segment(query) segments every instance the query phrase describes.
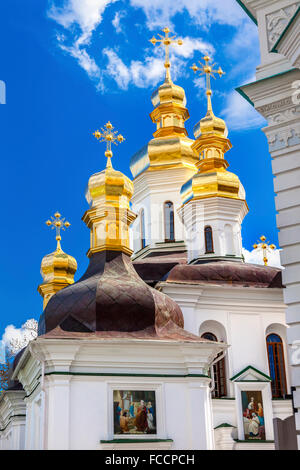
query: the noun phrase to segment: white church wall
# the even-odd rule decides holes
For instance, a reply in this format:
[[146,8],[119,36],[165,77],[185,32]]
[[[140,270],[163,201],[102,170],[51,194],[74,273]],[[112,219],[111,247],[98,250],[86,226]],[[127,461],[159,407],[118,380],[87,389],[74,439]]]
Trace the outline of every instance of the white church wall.
[[[227,383],[227,393],[234,398],[234,388],[229,379],[241,370],[250,365],[269,375],[269,369],[266,342],[266,333],[269,326],[273,324],[281,325],[282,331],[286,330],[285,317],[285,306],[283,302],[283,296],[282,289],[265,289],[211,286],[203,284],[198,286],[188,285],[181,286],[169,283],[160,283],[162,290],[177,302],[181,307],[184,317],[186,329],[199,336],[209,329],[220,339],[225,338],[230,346],[226,353],[225,360]],[[286,363],[286,369],[288,392],[290,383],[288,376],[288,368]],[[285,345],[285,336],[282,341]]]
[[[224,257],[228,255],[242,257],[242,248],[241,225],[247,211],[244,201],[230,199],[217,197],[211,197],[213,198],[193,200],[189,202],[179,210],[179,214],[185,225],[187,236],[186,234],[188,249],[188,261],[190,262],[199,257],[204,257],[219,256]],[[212,228],[213,247],[214,251],[211,255],[206,253],[204,230],[208,226]]]
[[11,390],[6,392],[1,396],[0,403],[0,450],[15,450],[24,449],[25,443],[25,428],[26,410],[23,398],[25,394],[23,391],[13,391]]
[[[102,445],[100,441],[128,438],[128,434],[114,434],[113,390],[155,391],[157,430],[156,434],[143,434],[143,439],[162,439],[163,443],[152,444],[153,448],[192,449],[209,449],[214,447],[209,386],[210,380],[206,375],[207,368],[213,357],[224,348],[214,344],[195,344],[149,341],[147,345],[127,340],[117,340],[105,343],[89,340],[85,341],[44,340],[39,339],[32,343],[32,353],[38,359],[33,359],[28,352],[16,372],[29,393],[26,399],[27,412],[26,429],[26,449],[44,448],[49,449],[96,449],[107,448],[107,442]],[[40,377],[41,366],[39,356],[45,361],[45,394],[41,393],[40,384],[36,385],[35,378]],[[45,415],[42,414],[45,396]],[[137,438],[142,436],[131,436]]]
[[[173,439],[172,449],[208,449],[213,448],[212,426],[209,408],[210,402],[208,387],[199,380],[169,379],[158,380],[146,378],[119,378],[87,377],[78,376],[68,378],[62,386],[61,378],[51,378],[51,383],[48,387],[48,414],[53,417],[49,420],[48,443],[48,449],[96,449],[101,440],[113,440],[113,403],[112,394],[114,389],[133,390],[156,390],[157,435],[143,435],[143,438]],[[117,435],[118,440],[129,435]],[[60,392],[64,389],[63,400]]]
[[[181,220],[177,212],[182,203],[180,193],[181,186],[183,181],[187,181],[193,174],[192,170],[185,168],[177,168],[179,169],[152,171],[146,171],[137,177],[134,181],[134,186],[135,190],[132,199],[132,210],[138,214],[143,207],[145,211],[146,229],[146,244],[152,246],[156,243],[161,243],[165,242],[164,209],[164,202],[171,201],[174,205],[174,217],[175,241],[185,241],[185,231]],[[140,223],[139,218],[133,223],[132,233],[134,237],[134,252],[141,250],[140,233]]]

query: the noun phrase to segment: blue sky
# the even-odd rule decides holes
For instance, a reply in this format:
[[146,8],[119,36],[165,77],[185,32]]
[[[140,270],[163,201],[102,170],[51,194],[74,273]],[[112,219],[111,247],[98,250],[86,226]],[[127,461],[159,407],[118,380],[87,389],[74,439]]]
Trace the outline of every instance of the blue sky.
[[130,176],[129,158],[151,138],[154,128],[149,117],[152,107],[150,98],[153,90],[163,79],[162,50],[151,45],[148,40],[167,24],[184,41],[184,45],[173,49],[171,58],[174,81],[185,88],[191,117],[186,125],[191,137],[194,124],[205,114],[205,99],[202,80],[197,79],[189,67],[208,51],[227,74],[213,82],[215,92],[213,100],[215,113],[226,119],[233,148],[227,156],[231,170],[238,174],[245,187],[250,211],[243,224],[243,244],[248,250],[263,232],[274,244],[278,243],[276,226],[271,162],[265,136],[260,129],[264,123],[255,111],[234,91],[235,87],[254,79],[256,67],[260,62],[257,28],[234,0],[111,0],[2,0],[0,8],[0,79],[6,83],[6,105],[0,105],[0,148],[2,163],[1,193],[2,245],[0,281],[1,303],[0,332],[11,322],[18,327],[30,317],[38,319],[42,309],[42,300],[36,290],[41,278],[39,270],[42,257],[55,249],[54,233],[43,223],[58,209],[71,223],[71,228],[63,234],[62,248],[76,258],[79,266],[77,278],[85,271],[88,262],[89,232],[80,218],[88,207],[84,195],[89,176],[105,166],[104,149],[92,138],[92,132],[110,120],[127,140],[115,151],[113,165]]

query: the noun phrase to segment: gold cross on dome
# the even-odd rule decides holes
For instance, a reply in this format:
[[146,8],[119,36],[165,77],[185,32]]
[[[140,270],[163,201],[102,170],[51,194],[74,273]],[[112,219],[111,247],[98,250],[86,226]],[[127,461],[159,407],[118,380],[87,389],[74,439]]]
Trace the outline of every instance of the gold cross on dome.
[[46,222],[46,225],[56,230],[56,239],[58,243],[58,247],[60,247],[59,243],[61,239],[61,230],[65,230],[65,228],[69,228],[71,224],[63,218],[59,212],[55,212],[54,217],[51,216],[51,221],[49,218]]
[[212,76],[215,80],[215,76],[216,72],[218,74],[220,78],[225,74],[225,73],[220,66],[218,70],[214,70],[215,63],[211,64],[210,63],[212,59],[207,55],[203,58],[205,62],[203,65],[203,63],[199,61],[200,67],[198,67],[195,63],[190,67],[195,73],[200,72],[199,76],[205,75],[206,77],[206,94],[208,98],[208,106],[210,110],[211,108],[211,98],[210,98],[212,94],[211,85],[211,78]]
[[171,36],[169,36],[171,32],[169,28],[165,27],[162,31],[166,34],[163,37],[162,35],[158,33],[159,39],[158,39],[154,36],[149,40],[155,47],[158,42],[160,46],[165,47],[165,61],[164,65],[166,69],[166,78],[170,80],[170,56],[169,58],[170,52],[170,46],[174,44],[181,45],[184,43],[181,39],[175,39],[177,35]]
[[93,133],[94,137],[100,142],[106,142],[106,148],[105,155],[108,159],[107,163],[107,167],[111,167],[111,158],[113,155],[111,148],[111,144],[113,143],[116,145],[125,141],[125,138],[115,130],[110,121],[109,122],[105,124],[104,128],[101,128],[101,131],[97,130]]
[[269,242],[266,242],[266,238],[265,236],[261,236],[259,241],[255,244],[253,246],[254,249],[257,250],[262,251],[264,264],[266,267],[268,264],[268,260],[267,255],[268,251],[269,253],[276,249],[276,246],[273,244],[269,244]]

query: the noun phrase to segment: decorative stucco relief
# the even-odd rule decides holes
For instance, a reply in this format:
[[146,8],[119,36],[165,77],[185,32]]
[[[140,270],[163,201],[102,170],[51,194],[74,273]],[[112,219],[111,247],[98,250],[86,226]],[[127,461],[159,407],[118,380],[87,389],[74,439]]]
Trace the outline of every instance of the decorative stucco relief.
[[293,126],[289,126],[282,130],[278,129],[274,131],[269,131],[266,128],[265,131],[270,149],[271,152],[287,147],[296,145],[300,145],[300,124],[297,123]]
[[300,3],[299,1],[285,8],[283,8],[266,16],[267,33],[268,37],[268,42],[269,50],[271,50],[274,45],[277,41],[292,17],[296,12]]

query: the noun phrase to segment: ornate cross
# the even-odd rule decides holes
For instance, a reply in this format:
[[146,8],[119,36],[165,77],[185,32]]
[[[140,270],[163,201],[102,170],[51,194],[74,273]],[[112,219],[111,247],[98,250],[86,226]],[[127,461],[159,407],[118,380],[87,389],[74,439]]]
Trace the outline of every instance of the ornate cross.
[[166,69],[166,78],[170,80],[171,79],[170,74],[170,59],[169,55],[170,51],[170,46],[174,44],[181,45],[183,44],[183,41],[180,39],[175,40],[176,36],[177,35],[175,35],[171,37],[169,35],[171,32],[168,27],[166,27],[162,30],[165,34],[165,36],[162,36],[162,35],[158,33],[159,39],[153,36],[149,41],[155,46],[158,42],[160,46],[164,46],[165,48],[165,63],[164,65]]
[[203,58],[205,62],[204,64],[199,61],[200,67],[199,67],[194,63],[192,67],[190,67],[195,73],[200,72],[200,76],[205,75],[206,75],[206,94],[208,98],[208,107],[210,111],[212,109],[211,104],[211,97],[212,93],[211,86],[211,78],[212,76],[215,80],[215,76],[216,72],[218,74],[220,78],[225,74],[225,73],[220,66],[218,70],[214,70],[215,62],[214,64],[210,64],[211,59],[208,55]]
[[104,128],[105,129],[101,128],[101,133],[98,129],[93,133],[94,137],[100,142],[106,142],[106,148],[105,155],[108,159],[107,163],[107,167],[111,167],[111,158],[113,155],[111,148],[111,144],[113,143],[116,145],[125,141],[125,138],[115,130],[110,121],[106,124],[105,124]]
[[256,250],[262,251],[264,264],[266,267],[268,264],[268,260],[267,255],[268,251],[269,253],[276,249],[276,246],[273,244],[270,245],[269,242],[266,242],[266,238],[265,236],[261,236],[260,239],[260,241],[256,242],[258,243],[253,245],[253,248]]
[[63,218],[59,212],[55,212],[54,217],[51,216],[51,221],[49,218],[46,222],[46,225],[56,230],[56,239],[58,243],[58,248],[60,248],[61,232],[61,230],[66,230],[64,229],[70,227],[71,224]]

